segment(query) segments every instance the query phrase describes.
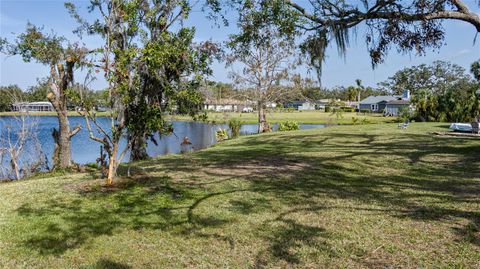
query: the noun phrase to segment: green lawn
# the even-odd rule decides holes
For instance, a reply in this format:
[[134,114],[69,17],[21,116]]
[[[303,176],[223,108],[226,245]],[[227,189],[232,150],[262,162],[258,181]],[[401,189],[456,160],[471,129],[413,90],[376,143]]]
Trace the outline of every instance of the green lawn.
[[[300,123],[309,124],[352,124],[353,122],[352,118],[356,118],[359,123],[388,123],[395,122],[397,118],[388,117],[384,117],[380,114],[369,114],[343,113],[340,118],[335,114],[318,111],[297,111],[293,112],[267,112],[267,121],[271,123],[278,123],[288,121],[295,121]],[[239,119],[244,123],[248,123],[253,124],[258,122],[258,115],[255,113],[237,113],[229,112],[225,113],[209,112],[207,114],[207,122],[224,123],[233,118]],[[30,115],[37,116],[56,116],[56,112],[30,112]],[[189,121],[193,119],[189,116],[177,116],[168,116],[170,120]],[[18,112],[0,112],[0,117],[5,116],[13,116],[18,115]],[[69,111],[68,114],[71,117],[75,117],[80,116],[77,112]],[[102,117],[109,116],[107,112],[100,112],[96,115]]]
[[136,164],[134,170],[141,175],[133,179],[125,179],[114,188],[106,188],[89,173],[30,179],[13,183],[0,184],[0,268],[287,268],[386,268],[480,268],[480,140],[439,137],[432,136],[427,132],[446,129],[443,125],[414,123],[406,130],[400,130],[393,124],[330,127],[323,129],[256,135],[225,142],[206,150],[187,155],[169,155],[150,161]]
[[[397,118],[388,117],[384,117],[380,114],[371,113],[373,114],[342,113],[341,118],[334,114],[318,111],[296,111],[292,112],[267,112],[267,121],[270,123],[278,123],[288,121],[294,121],[306,124],[352,124],[352,117],[356,118],[360,123],[363,119],[367,123],[379,123],[394,122]],[[235,118],[239,119],[244,123],[258,123],[258,117],[257,113],[238,113],[230,112],[226,113],[208,112],[208,121],[212,122],[221,123],[227,122],[230,119]],[[189,120],[189,116],[174,116],[173,119],[182,120]]]

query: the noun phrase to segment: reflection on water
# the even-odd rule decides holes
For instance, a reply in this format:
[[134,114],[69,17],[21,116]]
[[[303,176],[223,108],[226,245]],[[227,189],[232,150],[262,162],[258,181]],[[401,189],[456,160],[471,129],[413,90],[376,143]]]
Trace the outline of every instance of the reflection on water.
[[[187,122],[177,121],[173,123],[174,129],[174,133],[167,136],[157,134],[155,137],[159,145],[156,145],[151,142],[148,143],[147,151],[150,156],[155,156],[175,153],[179,153],[181,149],[180,144],[186,135],[189,139],[193,146],[193,150],[198,150],[206,148],[216,143],[215,132],[220,128],[228,128],[227,125],[215,125],[197,122]],[[89,139],[84,120],[82,117],[69,117],[71,127],[79,124],[83,126],[82,130],[72,138],[72,157],[74,162],[82,164],[94,162],[99,154],[100,144]],[[58,126],[57,117],[51,117],[43,116],[41,117],[31,117],[38,121],[37,136],[41,143],[43,150],[50,159],[54,148],[52,135],[52,129]],[[257,124],[243,124],[239,133],[243,135],[255,134],[258,130]],[[14,118],[11,117],[0,117],[0,130]],[[105,127],[109,126],[109,118],[97,118],[99,124]],[[299,127],[302,129],[321,128],[325,125],[318,125],[306,124]],[[277,125],[273,125],[273,130],[279,129]],[[125,141],[122,141],[121,146],[125,147]]]

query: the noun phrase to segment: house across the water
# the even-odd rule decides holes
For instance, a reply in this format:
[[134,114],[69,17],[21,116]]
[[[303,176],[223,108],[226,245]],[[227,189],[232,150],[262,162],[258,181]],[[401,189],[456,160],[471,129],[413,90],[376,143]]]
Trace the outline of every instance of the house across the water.
[[50,102],[33,102],[27,103],[29,102],[19,102],[21,103],[16,103],[12,104],[12,111],[29,112],[49,111],[51,111],[55,110]]
[[286,109],[287,108],[291,108],[290,107],[300,111],[303,110],[322,110],[324,109],[332,103],[344,103],[339,99],[334,100],[330,99],[319,99],[321,100],[313,101],[306,101],[308,100],[302,101],[293,101],[285,104]]
[[314,110],[316,109],[316,105],[314,102],[304,101],[293,101],[288,103],[284,106],[287,108],[293,108],[296,110]]
[[404,109],[410,107],[410,93],[407,89],[402,95],[378,96],[370,96],[365,99],[361,101],[359,107],[360,111],[367,111],[379,113],[383,113],[390,116],[396,116]]
[[213,111],[218,112],[241,112],[245,110],[252,111],[253,111],[252,104],[252,103],[248,101],[244,101],[233,99],[221,99],[217,100],[208,100],[204,103],[203,108],[205,110]]
[[388,116],[398,116],[402,111],[406,109],[410,109],[410,101],[401,99],[402,100],[395,100],[389,101],[386,105],[385,109],[384,114]]

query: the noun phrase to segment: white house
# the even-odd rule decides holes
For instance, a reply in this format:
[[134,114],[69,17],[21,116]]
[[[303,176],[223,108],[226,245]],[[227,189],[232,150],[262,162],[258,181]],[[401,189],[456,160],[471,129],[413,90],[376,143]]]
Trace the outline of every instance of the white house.
[[30,103],[26,102],[22,102],[20,103],[16,103],[12,104],[12,110],[14,111],[29,112],[48,111],[52,111],[54,110],[53,105],[49,102],[32,102]]
[[204,103],[203,108],[205,110],[213,111],[218,112],[239,112],[243,111],[244,108],[248,107],[252,108],[251,102],[246,101],[242,101],[234,99],[221,99],[217,100],[208,100]]

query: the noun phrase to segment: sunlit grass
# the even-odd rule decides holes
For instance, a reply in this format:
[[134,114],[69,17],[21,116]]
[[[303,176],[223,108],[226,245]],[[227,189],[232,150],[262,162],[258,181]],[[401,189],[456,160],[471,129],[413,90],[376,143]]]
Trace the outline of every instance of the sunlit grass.
[[[366,124],[371,123],[381,123],[396,122],[396,117],[384,117],[380,114],[374,113],[358,113],[346,112],[338,115],[332,113],[317,111],[295,111],[293,112],[268,112],[266,117],[269,123],[279,123],[289,121],[295,121],[299,123],[310,124],[353,124],[354,122],[353,118],[355,118],[358,124],[362,123]],[[258,115],[255,113],[243,113],[227,112],[223,113],[217,112],[207,112],[208,122],[223,123],[228,122],[229,119],[235,118],[241,120],[242,122],[251,124],[258,123]],[[172,116],[172,119],[183,120],[189,120],[189,116]]]
[[399,130],[394,124],[360,125],[250,136],[224,142],[206,150],[186,155],[169,155],[134,165],[135,179],[123,179],[113,188],[107,188],[91,174],[62,174],[0,185],[0,268],[70,268],[74,267],[97,268],[326,268],[402,267],[407,268],[480,268],[480,140],[436,137],[428,133],[447,128],[439,124],[412,123],[407,130]]
[[[355,124],[390,123],[397,121],[397,117],[385,117],[377,113],[358,113],[346,112],[338,115],[336,114],[317,111],[296,111],[292,112],[267,112],[267,121],[272,124],[290,121],[294,121],[305,124]],[[207,112],[207,122],[214,123],[226,123],[231,119],[235,118],[240,120],[245,124],[254,124],[258,122],[257,115],[256,113],[214,112]],[[172,115],[166,116],[169,120],[188,121],[192,121],[191,116],[181,115]],[[29,112],[30,115],[35,116],[56,116],[56,112]],[[18,112],[0,112],[0,117],[5,116],[14,116],[19,115]],[[72,111],[68,111],[68,117],[76,117],[81,116],[79,113]],[[98,112],[97,117],[105,117],[109,116],[109,112]]]

